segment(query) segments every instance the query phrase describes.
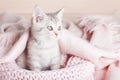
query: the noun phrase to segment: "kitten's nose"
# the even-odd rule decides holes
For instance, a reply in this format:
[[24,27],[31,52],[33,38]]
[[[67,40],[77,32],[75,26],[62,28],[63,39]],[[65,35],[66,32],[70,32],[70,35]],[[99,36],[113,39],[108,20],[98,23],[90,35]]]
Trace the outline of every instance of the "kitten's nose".
[[59,34],[55,32],[53,33],[57,36]]

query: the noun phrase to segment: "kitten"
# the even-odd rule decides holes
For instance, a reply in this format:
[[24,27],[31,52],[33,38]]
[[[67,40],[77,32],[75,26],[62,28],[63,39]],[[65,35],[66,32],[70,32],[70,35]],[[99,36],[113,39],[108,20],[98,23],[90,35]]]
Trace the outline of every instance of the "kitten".
[[49,69],[53,70],[55,69],[59,69],[60,67],[61,56],[58,43],[58,39],[60,35],[61,29],[62,31],[62,18],[64,9],[62,9],[54,13],[50,13],[46,14],[40,10],[39,6],[35,6],[34,10],[33,11],[33,15],[31,31],[30,37],[28,42],[28,46],[27,48],[28,50],[27,59],[28,57],[27,61],[27,65],[30,70],[37,71],[45,70]]

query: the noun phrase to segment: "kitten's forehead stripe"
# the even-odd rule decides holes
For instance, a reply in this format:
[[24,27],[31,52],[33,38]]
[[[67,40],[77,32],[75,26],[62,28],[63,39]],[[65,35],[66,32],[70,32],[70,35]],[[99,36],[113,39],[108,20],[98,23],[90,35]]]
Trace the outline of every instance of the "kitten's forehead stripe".
[[55,23],[57,23],[59,21],[57,17],[56,18],[55,14],[47,14],[50,20],[51,21]]

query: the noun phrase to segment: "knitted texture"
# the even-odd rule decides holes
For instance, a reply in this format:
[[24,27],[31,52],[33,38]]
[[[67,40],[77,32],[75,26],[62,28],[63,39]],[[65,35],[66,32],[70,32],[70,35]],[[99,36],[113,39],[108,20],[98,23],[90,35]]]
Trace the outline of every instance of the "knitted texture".
[[39,72],[31,71],[23,69],[22,69],[19,67],[13,62],[1,63],[0,66],[0,80],[94,80],[94,65],[90,62],[80,58],[76,57],[71,57],[68,62],[65,68],[57,70],[47,71],[43,71]]

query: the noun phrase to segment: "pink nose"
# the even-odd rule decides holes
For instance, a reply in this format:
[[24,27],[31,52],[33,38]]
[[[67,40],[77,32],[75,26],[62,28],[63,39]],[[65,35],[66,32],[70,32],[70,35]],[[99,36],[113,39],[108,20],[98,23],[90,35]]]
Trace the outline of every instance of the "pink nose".
[[59,34],[55,32],[53,33],[57,36]]

